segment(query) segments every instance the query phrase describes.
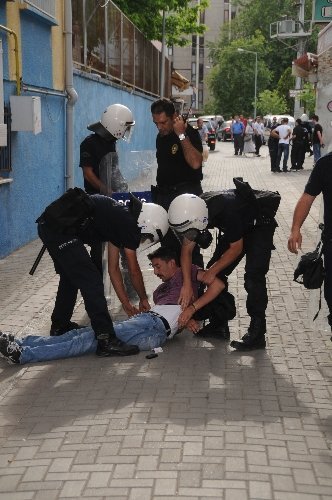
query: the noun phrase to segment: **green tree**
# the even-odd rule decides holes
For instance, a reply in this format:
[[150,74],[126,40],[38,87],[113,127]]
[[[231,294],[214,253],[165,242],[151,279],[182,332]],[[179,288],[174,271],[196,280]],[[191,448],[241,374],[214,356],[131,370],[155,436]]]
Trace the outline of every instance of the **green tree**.
[[272,75],[264,60],[264,51],[265,39],[258,30],[248,39],[240,38],[231,42],[225,49],[217,48],[211,50],[213,67],[209,75],[208,82],[209,86],[217,107],[224,116],[236,113],[242,113],[248,115],[253,114],[253,107],[252,103],[254,95],[255,75],[255,55],[244,52],[238,52],[238,48],[255,52],[258,54],[257,76],[257,93],[268,86]]
[[285,99],[279,94],[277,90],[269,91],[271,90],[265,90],[259,94],[257,101],[257,109],[259,113],[263,115],[272,114],[284,114],[287,110],[287,104]]
[[306,114],[310,115],[314,113],[315,112],[316,104],[316,94],[314,88],[312,84],[308,82],[306,82],[303,87],[303,89],[301,93],[300,94],[300,98],[304,105],[304,109],[306,113]]
[[190,35],[195,34],[203,34],[206,29],[205,25],[197,22],[199,12],[204,10],[209,4],[208,0],[201,0],[199,5],[197,4],[192,5],[191,0],[114,0],[114,2],[150,40],[162,40],[163,11],[167,12],[165,33],[167,46],[176,45],[183,46],[191,42]]
[[[291,68],[292,62],[296,57],[296,38],[291,38],[283,41],[270,37],[270,28],[271,24],[281,20],[283,15],[290,19],[298,19],[298,8],[294,0],[276,0],[272,2],[265,0],[232,0],[232,5],[242,7],[229,27],[227,22],[221,30],[218,41],[211,45],[210,55],[214,64],[218,66],[221,52],[229,49],[236,40],[242,39],[247,41],[242,47],[251,50],[256,50],[252,44],[248,42],[255,31],[260,33],[262,42],[259,57],[259,64],[264,63],[270,74],[270,78],[258,80],[259,91],[268,90],[275,91],[277,82],[281,81],[277,88],[280,94],[287,101],[287,111],[292,112],[294,100],[289,97],[289,89],[294,88],[294,80],[291,76]],[[314,33],[307,41],[305,50],[315,51],[315,42],[318,33]],[[312,0],[306,0],[306,19],[311,19]],[[251,102],[252,90],[248,95],[245,87],[242,92],[246,101]],[[215,85],[214,78],[211,78],[211,91],[214,97],[218,98],[214,93]],[[262,69],[259,68],[259,75]]]

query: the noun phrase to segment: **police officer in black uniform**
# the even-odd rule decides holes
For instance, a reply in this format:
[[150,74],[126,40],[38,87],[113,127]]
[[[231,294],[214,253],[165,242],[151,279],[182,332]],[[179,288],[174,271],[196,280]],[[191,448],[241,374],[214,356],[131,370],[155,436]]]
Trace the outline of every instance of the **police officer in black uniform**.
[[[189,272],[191,261],[191,254],[196,243],[205,249],[211,242],[211,236],[206,227],[219,229],[218,241],[212,258],[202,281],[208,285],[215,276],[227,283],[227,277],[235,268],[245,254],[246,258],[244,281],[244,285],[247,292],[247,311],[251,319],[248,331],[243,337],[241,341],[232,341],[230,345],[238,350],[247,350],[265,348],[266,321],[265,316],[268,300],[266,284],[266,275],[268,271],[273,245],[273,235],[277,225],[274,217],[266,217],[260,210],[256,203],[256,199],[251,197],[252,192],[250,185],[247,197],[247,183],[244,184],[245,191],[230,189],[218,192],[207,192],[198,197],[186,194],[180,196],[171,203],[169,210],[169,224],[182,240],[182,254],[181,263],[184,279],[184,291],[182,295],[182,304],[184,308],[190,301],[192,293],[189,280]],[[219,332],[224,338],[229,338],[228,325],[210,316],[210,323],[202,333],[206,334]],[[278,207],[280,198],[277,193],[270,193],[275,196]]]
[[[147,203],[142,205],[134,196],[130,208],[123,207],[109,197],[101,195],[88,195],[92,203],[92,214],[88,221],[79,226],[67,227],[65,231],[54,229],[46,215],[48,209],[38,218],[38,233],[54,262],[56,272],[61,276],[52,317],[51,335],[60,335],[79,326],[71,321],[79,289],[82,295],[87,313],[98,342],[97,355],[104,356],[137,354],[138,350],[136,346],[126,345],[115,336],[112,320],[107,307],[102,277],[97,267],[92,260],[85,246],[103,242],[110,242],[113,262],[118,261],[120,248],[123,248],[126,257],[131,278],[140,300],[139,311],[146,311],[150,309],[141,271],[137,260],[136,251],[144,236],[144,246],[147,247],[159,241],[168,230],[167,215],[166,211],[157,205]],[[113,286],[125,310],[131,310],[125,290],[119,266],[114,266],[114,272],[111,276]]]
[[[158,134],[156,139],[157,159],[158,166],[157,173],[157,186],[152,186],[152,196],[153,202],[157,203],[167,210],[172,200],[182,193],[192,193],[198,195],[202,193],[201,181],[203,177],[202,172],[203,151],[202,142],[198,131],[185,122],[182,116],[176,112],[173,102],[166,98],[162,98],[154,102],[151,106],[152,118],[158,129]],[[163,242],[163,245],[174,249],[179,257],[180,251],[180,247],[179,243],[170,230]],[[203,267],[203,262],[199,252],[195,252],[195,256],[194,263]]]
[[[116,144],[119,139],[129,140],[135,123],[132,113],[129,108],[121,104],[112,104],[105,109],[101,116],[100,121],[91,124],[86,128],[93,132],[84,139],[80,145],[80,166],[83,172],[85,191],[89,194],[103,194],[111,196],[112,192],[128,192],[128,186],[118,167],[118,162],[116,156]],[[102,275],[102,243],[97,243],[91,246],[90,254]],[[101,170],[106,164],[108,168],[109,186],[105,184],[100,177]]]

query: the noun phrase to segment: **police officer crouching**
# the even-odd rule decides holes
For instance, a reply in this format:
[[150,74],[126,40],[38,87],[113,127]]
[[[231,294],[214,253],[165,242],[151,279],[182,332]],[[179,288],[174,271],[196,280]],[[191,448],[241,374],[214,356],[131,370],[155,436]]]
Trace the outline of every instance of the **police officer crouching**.
[[[138,264],[136,251],[144,239],[143,249],[147,248],[162,239],[168,230],[167,213],[162,207],[151,203],[142,204],[137,198],[133,197],[129,208],[123,207],[109,197],[101,195],[89,195],[76,188],[68,192],[80,191],[80,195],[90,207],[91,215],[79,224],[74,221],[65,227],[61,227],[64,218],[62,218],[60,225],[49,217],[48,206],[38,220],[38,233],[53,260],[56,272],[60,277],[54,309],[52,315],[51,335],[60,335],[80,326],[71,321],[79,289],[84,300],[85,308],[98,341],[97,356],[131,355],[138,353],[139,347],[125,344],[116,337],[105,297],[102,276],[90,256],[85,246],[100,242],[110,242],[113,258],[118,260],[120,248],[124,251],[133,285],[140,299],[139,310],[143,312],[150,309],[141,271]],[[113,286],[121,302],[129,300],[126,294],[119,266],[114,266],[115,270],[111,278]],[[56,210],[62,217],[61,204]],[[73,213],[75,206],[69,212]]]
[[[182,241],[181,265],[184,279],[184,287],[180,298],[183,308],[190,304],[192,293],[190,282],[190,268],[192,252],[196,244],[206,249],[212,239],[207,228],[217,228],[219,232],[217,244],[212,258],[208,264],[202,281],[207,285],[216,277],[227,283],[227,278],[245,255],[246,257],[244,284],[247,295],[247,312],[251,319],[248,331],[243,337],[241,341],[233,340],[230,346],[241,351],[265,348],[266,319],[265,314],[268,302],[266,283],[266,275],[268,271],[273,245],[273,237],[277,224],[274,217],[279,205],[280,199],[279,193],[252,190],[247,183],[235,178],[236,189],[204,193],[199,197],[188,194],[179,195],[171,204],[168,212],[170,227]],[[210,324],[203,328],[202,334],[213,335],[218,332],[220,337],[229,338],[227,321],[222,323],[217,317],[210,317]]]

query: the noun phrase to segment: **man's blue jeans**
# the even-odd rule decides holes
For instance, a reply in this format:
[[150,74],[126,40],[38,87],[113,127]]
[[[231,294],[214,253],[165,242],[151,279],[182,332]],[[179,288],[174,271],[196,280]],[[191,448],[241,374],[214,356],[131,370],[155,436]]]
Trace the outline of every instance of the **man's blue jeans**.
[[320,159],[321,155],[321,147],[320,143],[315,143],[314,142],[313,147],[314,162],[316,165],[316,162]]
[[[94,332],[90,326],[82,329],[70,331],[60,336],[45,337],[41,336],[29,335],[22,339],[18,339],[17,342],[22,348],[22,353],[20,359],[21,364],[32,362],[42,362],[57,359],[73,357],[85,354],[96,352],[97,344]],[[160,318],[148,313],[141,313],[124,321],[114,324],[115,333],[118,338],[124,342],[139,346],[139,350],[149,350],[162,345],[166,342],[167,337],[164,325]]]
[[287,163],[289,155],[289,144],[281,143],[279,143],[278,148],[278,153],[276,165],[277,170],[281,169],[280,168],[281,157],[283,153],[283,171],[286,171],[287,169]]

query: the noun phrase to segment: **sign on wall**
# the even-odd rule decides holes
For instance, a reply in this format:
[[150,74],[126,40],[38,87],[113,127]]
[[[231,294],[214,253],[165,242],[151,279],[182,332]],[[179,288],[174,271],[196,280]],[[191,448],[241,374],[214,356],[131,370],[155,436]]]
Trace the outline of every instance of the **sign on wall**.
[[315,0],[313,4],[313,21],[316,22],[324,22],[329,23],[332,19],[332,0]]

